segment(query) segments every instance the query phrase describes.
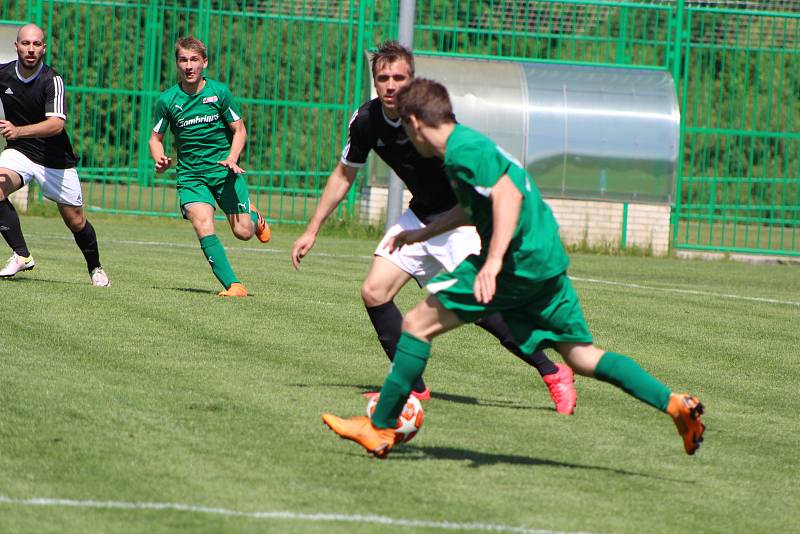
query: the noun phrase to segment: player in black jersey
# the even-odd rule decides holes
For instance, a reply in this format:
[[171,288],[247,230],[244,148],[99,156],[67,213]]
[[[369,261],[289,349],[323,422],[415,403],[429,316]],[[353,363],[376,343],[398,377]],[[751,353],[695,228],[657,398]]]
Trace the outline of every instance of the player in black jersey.
[[77,160],[64,127],[66,116],[64,108],[64,83],[60,76],[43,61],[46,48],[43,31],[35,25],[31,24],[19,28],[15,44],[18,59],[0,66],[0,99],[5,116],[0,121],[0,133],[8,144],[0,156],[0,232],[14,252],[0,273],[0,277],[10,278],[22,271],[32,269],[35,264],[23,236],[19,217],[7,196],[33,180],[38,183],[44,196],[56,202],[60,213],[85,258],[91,281],[94,286],[106,287],[110,285],[109,278],[101,266],[95,230],[85,217],[80,184],[76,168]]
[[[356,177],[358,170],[366,164],[369,151],[374,150],[397,174],[405,183],[412,195],[409,207],[394,226],[389,229],[375,251],[373,263],[361,289],[362,299],[386,355],[392,360],[401,334],[402,315],[392,299],[412,277],[422,287],[442,269],[451,271],[468,256],[480,253],[480,239],[474,226],[463,226],[425,242],[407,246],[390,253],[385,246],[389,239],[401,231],[422,228],[458,204],[444,172],[441,159],[421,157],[405,134],[395,107],[394,94],[414,77],[414,58],[410,51],[396,42],[390,41],[383,44],[372,58],[372,75],[378,97],[362,105],[350,119],[348,139],[339,163],[330,176],[318,205],[304,233],[295,241],[291,255],[294,267],[299,268],[300,261],[313,247],[322,224],[346,195]],[[530,357],[522,352],[499,314],[495,314],[475,323],[496,336],[505,347],[525,362],[537,368],[548,388],[559,413],[572,414],[576,401],[572,372],[567,365],[552,363],[541,350]],[[412,394],[423,400],[431,396],[421,377],[413,386]]]

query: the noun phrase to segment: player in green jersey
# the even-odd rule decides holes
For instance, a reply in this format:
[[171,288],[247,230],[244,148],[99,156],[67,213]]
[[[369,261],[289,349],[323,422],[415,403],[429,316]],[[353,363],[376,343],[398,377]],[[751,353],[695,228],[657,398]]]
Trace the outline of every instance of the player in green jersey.
[[417,79],[396,94],[397,109],[410,140],[423,156],[441,158],[459,204],[425,228],[398,233],[386,246],[391,249],[426,239],[460,225],[475,224],[483,244],[479,255],[468,257],[451,272],[440,272],[426,287],[431,294],[404,317],[402,338],[398,344],[393,365],[385,381],[373,415],[344,419],[326,413],[322,420],[341,437],[355,441],[377,457],[385,457],[395,443],[393,428],[415,380],[424,373],[434,337],[494,312],[500,312],[525,353],[551,347],[556,349],[576,373],[611,383],[640,400],[672,416],[688,454],[693,454],[703,441],[702,405],[696,397],[674,393],[626,356],[595,348],[576,294],[565,272],[569,261],[558,235],[556,219],[522,166],[482,134],[455,122],[447,88],[431,80]]
[[264,219],[250,202],[245,172],[237,163],[248,136],[240,113],[228,88],[219,82],[202,76],[208,62],[205,43],[193,37],[184,37],[175,43],[175,56],[180,82],[163,92],[156,103],[156,123],[152,131],[149,144],[156,171],[162,173],[171,165],[171,158],[165,155],[163,138],[168,126],[174,134],[177,151],[177,187],[182,215],[191,222],[200,242],[201,248],[215,275],[225,289],[218,294],[222,296],[247,296],[247,290],[235,275],[222,245],[215,233],[214,220],[215,202],[224,211],[235,238],[249,241],[255,234],[262,243],[270,240],[270,228]]

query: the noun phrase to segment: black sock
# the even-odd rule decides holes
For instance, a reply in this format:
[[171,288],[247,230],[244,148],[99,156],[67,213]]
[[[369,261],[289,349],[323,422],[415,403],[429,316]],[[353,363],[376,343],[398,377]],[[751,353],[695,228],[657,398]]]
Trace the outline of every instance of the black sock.
[[505,348],[529,365],[534,366],[540,374],[542,376],[555,373],[558,371],[555,365],[546,355],[543,351],[538,351],[532,355],[528,355],[524,353],[516,342],[511,333],[509,328],[499,313],[495,313],[474,323],[490,333],[498,339]]
[[[393,361],[396,348],[402,332],[402,314],[392,300],[383,304],[365,308],[377,334],[380,343],[389,360]],[[421,377],[415,383],[412,388],[414,391],[421,392],[425,390],[425,384]]]
[[74,238],[76,243],[83,254],[86,261],[88,271],[91,273],[94,269],[101,266],[95,230],[89,221],[87,220],[83,229],[77,232],[73,232]]
[[0,232],[7,243],[17,255],[27,258],[30,254],[22,232],[19,217],[12,203],[7,199],[0,201]]

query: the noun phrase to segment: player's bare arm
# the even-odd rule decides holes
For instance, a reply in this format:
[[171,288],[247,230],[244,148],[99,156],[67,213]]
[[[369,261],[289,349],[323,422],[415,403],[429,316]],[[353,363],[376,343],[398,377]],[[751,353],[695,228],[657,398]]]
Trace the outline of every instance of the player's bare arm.
[[221,165],[228,168],[236,174],[241,174],[245,172],[238,164],[238,160],[241,153],[245,146],[247,135],[243,120],[238,120],[227,125],[233,133],[233,136],[230,151],[226,159],[218,162]]
[[59,117],[51,116],[40,122],[21,126],[17,126],[6,120],[0,120],[0,134],[7,140],[13,140],[23,138],[45,138],[57,135],[63,131],[65,122],[63,118]]
[[496,278],[502,268],[503,260],[517,226],[523,197],[507,174],[502,176],[492,189],[490,196],[492,203],[492,214],[493,226],[486,261],[476,277],[474,288],[475,299],[485,305],[492,300],[496,290]]
[[347,166],[340,162],[333,171],[329,177],[317,207],[303,234],[295,241],[291,254],[293,266],[298,269],[302,258],[311,250],[315,243],[317,235],[322,225],[329,216],[344,198],[355,180],[359,169]]
[[469,225],[470,221],[466,213],[459,204],[451,208],[422,229],[402,231],[390,238],[387,242],[385,246],[391,253],[405,245],[429,240],[431,238],[454,229],[461,226]]
[[171,164],[171,158],[167,157],[164,152],[163,141],[164,135],[153,131],[151,134],[149,141],[149,147],[151,156],[155,163],[155,169],[157,173],[163,173]]

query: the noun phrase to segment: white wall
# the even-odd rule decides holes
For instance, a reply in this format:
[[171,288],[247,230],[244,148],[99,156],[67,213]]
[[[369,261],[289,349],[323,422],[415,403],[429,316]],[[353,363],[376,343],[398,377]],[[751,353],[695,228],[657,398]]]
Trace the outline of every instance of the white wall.
[[[568,245],[580,245],[585,242],[588,246],[610,246],[618,249],[621,245],[624,220],[624,204],[620,202],[608,202],[544,198],[557,218],[561,239]],[[670,206],[657,204],[637,204],[629,203],[627,212],[626,247],[636,246],[650,251],[655,255],[666,255],[669,250],[670,224]],[[363,221],[375,224],[380,223],[386,212],[387,192],[386,187],[366,187],[363,191],[361,199],[360,214]],[[404,210],[410,199],[410,193],[405,189],[404,202]]]

